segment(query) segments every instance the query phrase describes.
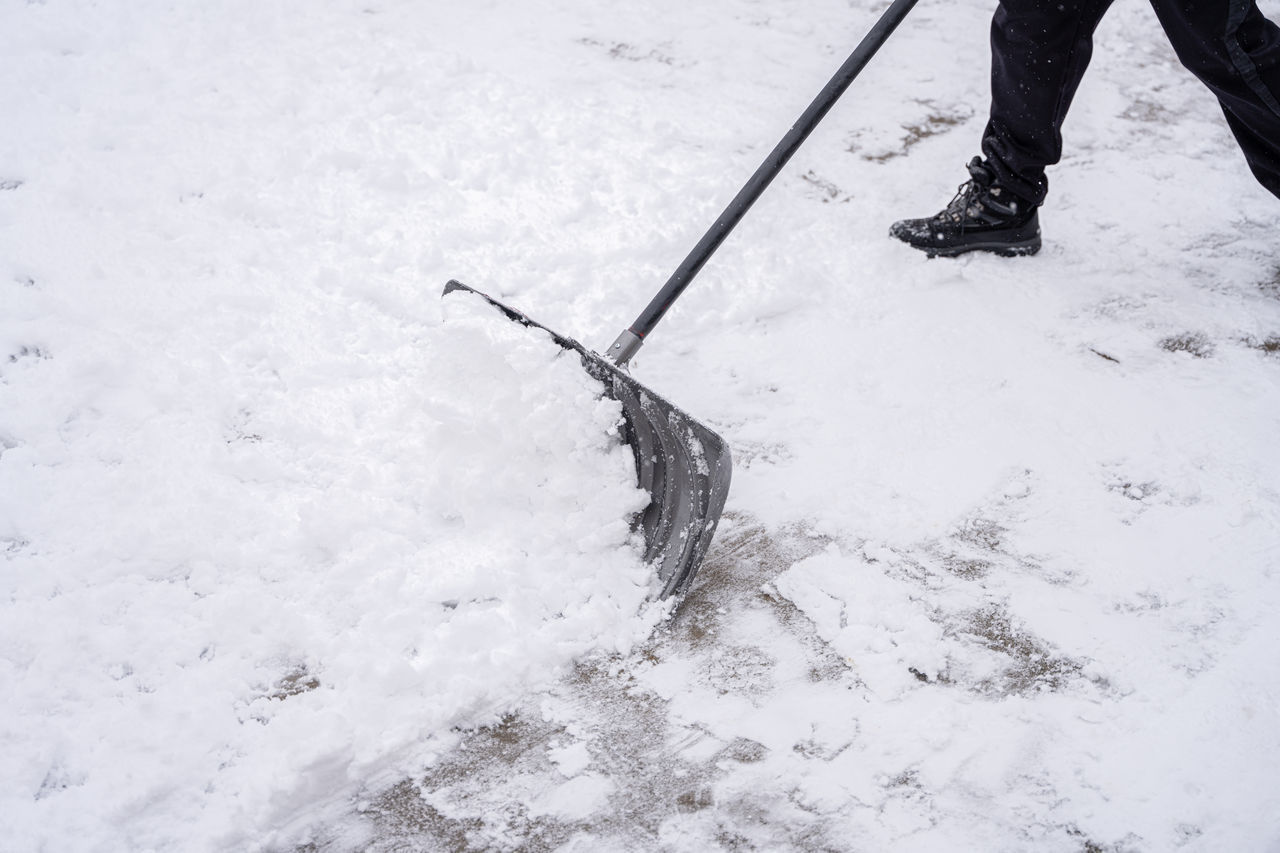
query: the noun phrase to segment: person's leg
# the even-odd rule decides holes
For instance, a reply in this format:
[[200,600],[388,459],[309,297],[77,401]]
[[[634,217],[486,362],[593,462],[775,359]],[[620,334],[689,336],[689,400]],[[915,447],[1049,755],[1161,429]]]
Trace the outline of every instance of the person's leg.
[[991,114],[981,142],[985,161],[975,157],[968,167],[971,176],[946,208],[932,217],[901,220],[891,226],[890,235],[932,256],[952,256],[976,250],[1012,255],[1033,255],[1042,247],[1037,208],[1044,200],[1047,187],[1044,168],[1059,161],[1062,152],[1061,125],[1092,54],[1092,34],[1112,0],[1001,0],[992,21]]
[[1254,0],[1199,0],[1192,4],[1182,0],[1152,0],[1152,5],[1181,62],[1214,93],[1255,177],[1267,189],[1280,198],[1280,28],[1261,14]]
[[993,18],[991,33],[992,57],[991,81],[992,95],[990,118],[983,135],[982,151],[999,184],[1037,207],[1044,201],[1047,189],[1044,167],[1058,163],[1062,152],[1061,126],[1092,54],[1092,35],[1112,0],[1001,0]]

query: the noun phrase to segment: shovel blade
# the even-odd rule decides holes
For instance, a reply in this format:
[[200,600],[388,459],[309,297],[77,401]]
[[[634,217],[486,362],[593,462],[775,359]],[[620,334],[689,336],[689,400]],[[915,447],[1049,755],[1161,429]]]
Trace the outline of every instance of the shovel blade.
[[660,582],[659,598],[681,593],[689,588],[710,544],[723,509],[731,478],[731,452],[721,436],[650,390],[608,360],[582,346],[578,342],[537,323],[520,312],[458,281],[447,282],[443,295],[458,291],[476,294],[495,306],[510,320],[546,331],[559,346],[577,353],[585,370],[604,385],[605,393],[622,404],[623,417],[620,432],[634,454],[638,485],[650,495],[650,503],[634,522],[645,536],[645,561],[655,569]]

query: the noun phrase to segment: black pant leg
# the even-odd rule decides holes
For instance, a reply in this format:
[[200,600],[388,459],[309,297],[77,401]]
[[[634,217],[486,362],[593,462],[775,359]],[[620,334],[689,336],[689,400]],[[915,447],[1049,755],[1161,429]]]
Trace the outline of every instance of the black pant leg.
[[1152,5],[1180,61],[1215,94],[1254,175],[1264,187],[1280,198],[1280,28],[1260,13],[1255,0],[1152,0]]
[[983,153],[1001,185],[1037,205],[1043,202],[1047,189],[1044,167],[1059,162],[1062,150],[1061,126],[1090,59],[1093,33],[1112,0],[1001,0],[992,21],[992,105],[982,144]]

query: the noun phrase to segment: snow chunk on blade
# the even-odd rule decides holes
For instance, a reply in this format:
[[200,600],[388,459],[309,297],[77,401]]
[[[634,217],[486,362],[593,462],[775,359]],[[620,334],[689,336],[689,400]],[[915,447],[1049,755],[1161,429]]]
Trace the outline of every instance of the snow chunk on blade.
[[635,521],[645,536],[645,559],[657,571],[661,599],[687,590],[712,540],[728,492],[731,476],[731,456],[728,446],[720,436],[644,386],[614,364],[570,338],[550,330],[520,312],[457,281],[449,281],[443,294],[461,291],[481,296],[513,321],[546,331],[559,346],[578,354],[587,373],[602,383],[605,394],[622,404],[621,436],[634,452],[638,485],[650,495],[650,503]]

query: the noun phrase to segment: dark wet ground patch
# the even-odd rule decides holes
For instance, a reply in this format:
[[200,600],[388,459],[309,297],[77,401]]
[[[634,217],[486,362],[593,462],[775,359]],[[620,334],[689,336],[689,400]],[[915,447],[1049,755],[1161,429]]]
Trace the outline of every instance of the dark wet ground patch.
[[[580,662],[555,685],[524,700],[492,725],[458,733],[461,743],[441,756],[428,771],[367,799],[356,818],[366,830],[359,847],[363,851],[615,850],[664,850],[671,831],[694,832],[713,849],[848,850],[837,814],[823,812],[783,788],[758,789],[742,781],[782,757],[757,740],[673,717],[670,702],[654,691],[646,673],[670,663],[687,689],[750,706],[771,702],[788,684],[823,683],[841,691],[862,689],[854,666],[818,635],[815,626],[796,605],[776,591],[772,581],[797,562],[831,546],[830,540],[800,528],[774,531],[730,515],[695,584],[672,617],[630,655],[602,655]],[[1015,619],[994,596],[986,605],[964,608],[939,604],[932,614],[958,657],[937,674],[913,673],[926,689],[957,690],[986,699],[1106,685],[1085,674],[1086,662],[1062,654]],[[1022,573],[1035,563],[1017,555],[1011,544],[1007,508],[998,501],[958,525],[950,536],[883,564],[884,570],[927,592],[943,578],[987,596],[984,585],[1006,573]],[[832,762],[856,742],[856,727],[797,740],[787,752],[797,761]],[[908,768],[882,786],[898,807],[927,816],[933,795]],[[591,802],[578,813],[539,805],[580,783]],[[332,839],[299,849],[320,853],[349,849]],[[556,755],[578,749],[578,766],[560,767]],[[742,630],[745,623],[760,631],[759,643]]]
[[1213,355],[1215,348],[1213,344],[1205,334],[1197,332],[1187,332],[1165,337],[1158,342],[1158,346],[1163,350],[1173,353],[1185,353],[1196,358],[1207,358]]
[[1004,696],[1061,690],[1083,679],[1084,662],[1057,653],[1047,644],[1013,619],[1001,606],[990,605],[971,612],[950,630],[975,639],[987,649],[999,655],[1005,661],[998,675],[973,682],[970,689],[989,695]]
[[1267,296],[1273,298],[1280,298],[1280,266],[1277,266],[1274,270],[1272,275],[1259,282],[1257,286],[1262,293]]
[[608,56],[613,59],[634,62],[653,62],[665,65],[674,65],[678,64],[675,58],[667,51],[668,45],[664,45],[654,48],[647,48],[624,42],[614,41],[604,41],[587,37],[578,39],[577,43],[587,47],[607,52]]
[[281,700],[317,689],[320,685],[319,679],[310,673],[305,666],[299,666],[289,672],[277,681],[267,695],[270,699]]
[[1269,335],[1264,338],[1249,337],[1244,340],[1245,345],[1268,355],[1280,355],[1280,335]]
[[[876,162],[884,162],[907,155],[913,147],[926,140],[946,133],[962,126],[973,117],[973,110],[966,106],[943,107],[927,100],[919,103],[926,108],[926,114],[920,120],[902,125],[903,134],[899,149],[880,153],[862,153],[863,159]],[[859,148],[856,143],[849,146],[849,151],[858,154]]]
[[[775,660],[764,636],[758,646],[723,639],[729,622],[748,608],[766,612],[780,623],[779,629],[804,638],[810,680],[850,678],[848,668],[816,635],[795,605],[761,589],[765,582],[827,543],[798,529],[771,535],[761,527],[729,517],[697,580],[672,618],[648,642],[628,656],[605,655],[581,662],[549,692],[528,699],[496,724],[463,733],[463,741],[419,778],[405,780],[368,801],[361,814],[374,840],[361,848],[371,852],[404,851],[556,850],[572,839],[595,849],[658,849],[663,823],[674,816],[714,815],[717,838],[724,849],[754,849],[750,840],[768,834],[768,808],[741,798],[718,802],[714,782],[736,766],[758,764],[770,753],[764,745],[743,736],[722,743],[713,734],[672,724],[667,702],[638,682],[637,671],[674,659],[690,662],[692,677],[718,694],[750,699],[773,691]],[[557,749],[581,743],[590,751],[590,764],[572,777],[593,776],[608,791],[607,804],[581,820],[540,813],[531,804],[571,777],[558,771],[550,756]],[[572,725],[546,719],[540,703],[549,697],[567,710]],[[814,849],[828,849],[817,828],[805,829]],[[316,853],[342,850],[337,841],[311,845]]]
[[852,200],[852,195],[842,189],[830,179],[823,177],[812,170],[800,175],[801,180],[808,184],[815,196],[823,203],[829,203],[833,202],[846,203]]

